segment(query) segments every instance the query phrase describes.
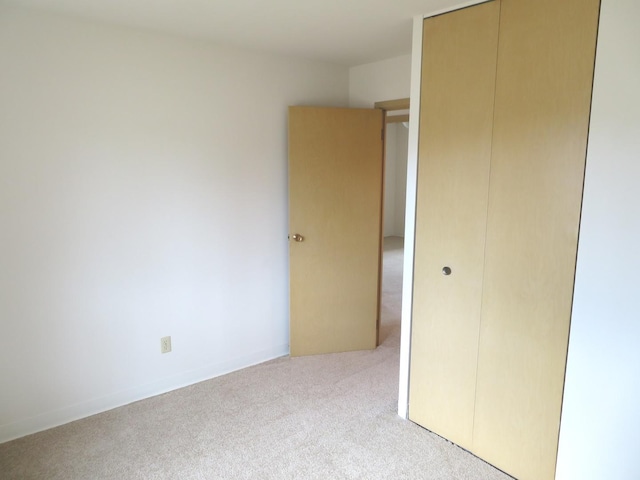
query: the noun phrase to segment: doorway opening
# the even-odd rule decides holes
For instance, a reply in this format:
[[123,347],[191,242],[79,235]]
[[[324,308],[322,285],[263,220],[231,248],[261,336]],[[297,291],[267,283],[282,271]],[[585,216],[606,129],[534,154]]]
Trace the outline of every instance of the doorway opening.
[[399,337],[401,314],[403,274],[405,217],[408,146],[409,98],[375,103],[375,107],[383,109],[385,113],[385,161],[383,207],[383,241],[381,285],[381,303],[379,341],[380,345],[391,335]]

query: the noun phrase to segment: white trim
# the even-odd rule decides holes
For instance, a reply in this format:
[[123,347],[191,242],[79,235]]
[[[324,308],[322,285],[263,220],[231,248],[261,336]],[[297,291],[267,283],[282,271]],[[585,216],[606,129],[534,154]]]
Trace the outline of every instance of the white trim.
[[414,253],[415,222],[417,175],[419,125],[420,119],[420,96],[423,20],[424,16],[414,16],[413,23],[413,34],[411,72],[410,113],[408,140],[407,179],[405,223],[402,310],[400,352],[398,411],[399,416],[407,419],[408,411],[409,366],[410,354],[412,300]]
[[0,425],[0,443],[2,443],[77,420],[158,395],[204,381],[280,357],[288,355],[289,351],[289,345],[279,346],[217,364],[208,365],[191,371],[185,372],[143,385],[73,405],[8,424]]
[[420,95],[422,56],[422,44],[424,19],[487,2],[492,0],[471,0],[426,14],[414,16],[413,21],[413,32],[411,70],[410,112],[407,175],[404,257],[402,309],[401,324],[398,411],[398,415],[404,418],[408,417],[409,378],[413,288],[416,200],[417,184],[418,152],[420,109]]
[[453,6],[449,6],[449,7],[425,14],[421,18],[425,19],[454,11],[483,3],[487,3],[495,0],[469,0],[471,1],[462,2]]

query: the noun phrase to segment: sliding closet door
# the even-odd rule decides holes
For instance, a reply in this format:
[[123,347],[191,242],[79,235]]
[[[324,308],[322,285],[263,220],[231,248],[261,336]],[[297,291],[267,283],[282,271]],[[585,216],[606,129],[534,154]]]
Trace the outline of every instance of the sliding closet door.
[[495,1],[424,20],[423,54],[415,260],[409,409],[410,419],[466,448],[471,448],[476,378],[476,367],[481,301],[484,246],[486,223],[499,16],[499,2]]
[[588,129],[599,4],[599,0],[502,0],[489,206],[474,434],[474,453],[520,480],[550,480],[554,477],[570,319]]

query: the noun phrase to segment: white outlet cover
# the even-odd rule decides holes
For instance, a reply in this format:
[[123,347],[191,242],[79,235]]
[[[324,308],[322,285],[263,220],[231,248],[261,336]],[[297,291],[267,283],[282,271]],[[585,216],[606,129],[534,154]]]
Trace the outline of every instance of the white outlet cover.
[[161,353],[167,353],[171,352],[172,349],[171,344],[171,338],[170,336],[166,336],[161,338]]

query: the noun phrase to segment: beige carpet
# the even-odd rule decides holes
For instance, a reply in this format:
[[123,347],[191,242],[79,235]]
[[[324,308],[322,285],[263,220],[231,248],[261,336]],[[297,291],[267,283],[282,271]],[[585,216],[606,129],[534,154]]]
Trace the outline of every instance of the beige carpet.
[[392,238],[385,243],[382,343],[377,350],[291,359],[286,357],[0,445],[0,479],[324,479],[443,479],[458,480],[505,479],[509,477],[450,443],[396,415],[397,400],[402,254],[402,239]]

